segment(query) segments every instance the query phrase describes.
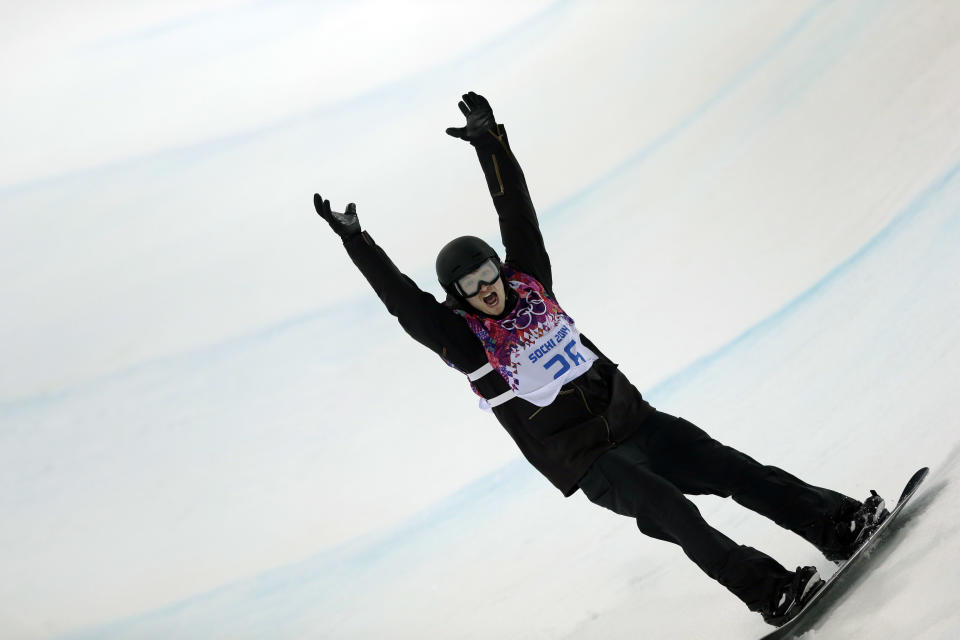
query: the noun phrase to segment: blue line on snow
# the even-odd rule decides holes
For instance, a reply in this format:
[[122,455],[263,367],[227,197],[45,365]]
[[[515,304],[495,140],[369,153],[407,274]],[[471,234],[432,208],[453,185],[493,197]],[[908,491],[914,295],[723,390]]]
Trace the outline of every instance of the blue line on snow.
[[545,22],[556,19],[574,0],[557,0],[538,13],[455,57],[445,61],[436,67],[420,69],[403,78],[376,87],[358,95],[337,102],[279,118],[266,125],[193,143],[145,153],[107,162],[96,166],[70,170],[60,174],[38,178],[0,187],[0,200],[51,185],[72,180],[88,180],[95,176],[132,168],[145,163],[167,160],[185,161],[190,156],[203,153],[213,153],[235,146],[239,146],[261,137],[289,129],[325,115],[351,111],[387,98],[392,92],[409,91],[411,86],[424,83],[426,77],[446,69],[451,69],[477,57],[478,50],[486,53],[529,30],[537,29]]
[[909,222],[918,215],[929,201],[960,175],[960,161],[932,182],[924,189],[882,229],[850,256],[838,264],[813,285],[788,302],[778,310],[745,330],[739,335],[710,353],[703,356],[651,388],[650,394],[664,393],[681,385],[700,370],[719,359],[738,346],[779,323],[786,317],[823,294],[835,282],[853,267],[859,263],[879,245],[889,240]]
[[721,103],[776,58],[810,23],[813,19],[831,0],[822,0],[812,6],[772,42],[765,50],[739,70],[712,96],[685,116],[676,124],[622,162],[578,191],[550,207],[545,212],[546,217],[557,218],[590,195],[628,170],[645,161],[667,144],[672,141]]

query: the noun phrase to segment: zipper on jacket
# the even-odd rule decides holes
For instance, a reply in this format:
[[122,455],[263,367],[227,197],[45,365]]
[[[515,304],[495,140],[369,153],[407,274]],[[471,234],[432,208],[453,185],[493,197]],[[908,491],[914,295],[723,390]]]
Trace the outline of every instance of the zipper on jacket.
[[495,173],[500,189],[499,193],[492,193],[491,195],[495,197],[499,196],[504,195],[505,191],[499,168],[498,162],[495,154],[491,154],[491,158],[492,160]]
[[590,408],[584,393],[580,387],[574,383],[570,383],[580,394],[587,410],[590,415],[600,417],[604,424],[607,432],[608,440],[611,444],[616,444],[615,440],[612,438],[612,434],[610,426],[605,416],[596,414]]
[[[531,420],[542,411],[546,407],[539,407],[535,412],[528,417],[528,420]],[[569,389],[565,390],[561,390],[558,395],[563,395],[573,393],[574,389]]]

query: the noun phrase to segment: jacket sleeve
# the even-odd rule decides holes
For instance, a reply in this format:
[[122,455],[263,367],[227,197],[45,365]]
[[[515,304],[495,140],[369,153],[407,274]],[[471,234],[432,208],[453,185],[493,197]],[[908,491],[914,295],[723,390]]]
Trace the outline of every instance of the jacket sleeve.
[[391,315],[395,316],[403,328],[410,336],[442,357],[462,372],[467,373],[475,370],[487,362],[485,352],[465,323],[450,310],[438,302],[430,293],[423,291],[407,276],[401,272],[366,231],[345,240],[344,245],[351,259],[373,288]]
[[533,276],[545,286],[548,291],[552,291],[552,272],[535,211],[521,167],[511,151],[504,125],[498,125],[497,131],[489,130],[488,135],[474,144],[493,202],[498,214],[502,240],[506,250],[505,262],[518,269]]

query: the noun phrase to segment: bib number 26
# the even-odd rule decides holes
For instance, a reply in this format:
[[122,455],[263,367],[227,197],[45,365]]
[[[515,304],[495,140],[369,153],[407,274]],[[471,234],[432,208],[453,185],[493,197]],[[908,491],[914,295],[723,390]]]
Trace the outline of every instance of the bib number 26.
[[586,360],[576,349],[578,345],[575,340],[570,340],[564,349],[564,354],[556,354],[543,365],[548,372],[552,368],[556,369],[553,373],[553,379],[557,379],[564,375],[571,367],[586,361]]

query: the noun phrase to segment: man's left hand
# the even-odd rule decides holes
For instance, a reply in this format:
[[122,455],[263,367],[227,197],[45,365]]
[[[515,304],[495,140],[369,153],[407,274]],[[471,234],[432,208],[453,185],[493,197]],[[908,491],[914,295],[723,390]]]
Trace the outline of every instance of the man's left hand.
[[487,131],[497,132],[497,124],[488,101],[482,96],[473,92],[462,95],[462,100],[457,104],[466,118],[466,127],[452,127],[445,129],[448,135],[473,143],[478,141],[482,136],[488,135]]

